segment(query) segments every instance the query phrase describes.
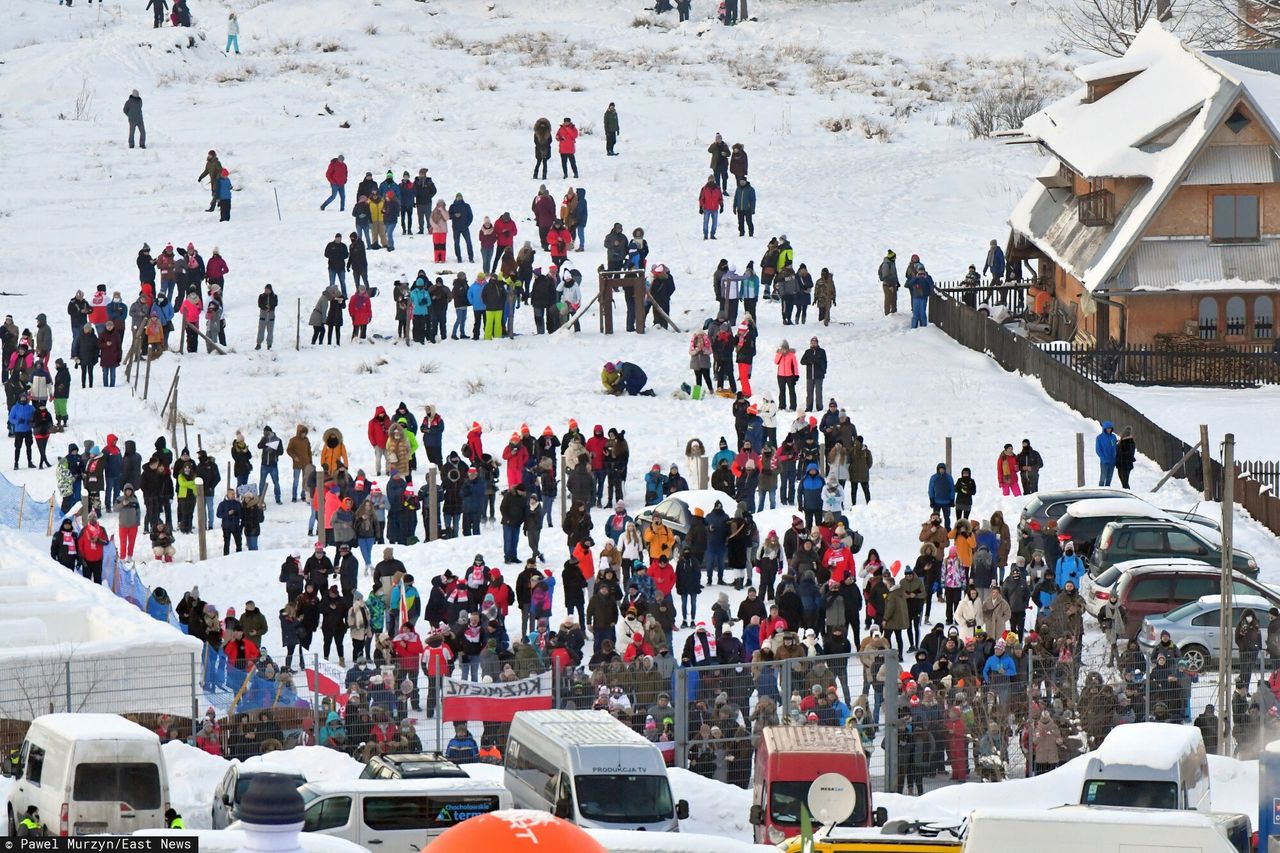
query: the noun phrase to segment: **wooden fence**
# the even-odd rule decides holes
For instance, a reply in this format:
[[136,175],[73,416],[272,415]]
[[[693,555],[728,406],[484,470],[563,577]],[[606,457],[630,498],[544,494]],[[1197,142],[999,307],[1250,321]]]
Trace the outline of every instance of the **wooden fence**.
[[[1006,370],[1036,377],[1048,395],[1095,421],[1111,421],[1118,427],[1131,426],[1138,451],[1153,460],[1164,470],[1172,469],[1193,446],[1156,424],[1140,411],[1076,370],[1052,350],[1046,350],[1006,329],[954,299],[935,293],[929,304],[929,320],[963,346],[989,355]],[[1234,499],[1251,515],[1274,533],[1280,534],[1280,500],[1266,484],[1248,475],[1237,466]],[[1200,492],[1204,489],[1200,453],[1195,453],[1178,474]],[[1210,459],[1212,494],[1220,498],[1223,472],[1221,462]]]
[[1269,349],[1250,351],[1227,348],[1208,350],[1182,350],[1144,346],[1097,348],[1056,345],[1051,351],[1054,357],[1067,363],[1078,372],[1095,381],[1147,385],[1248,388],[1264,384],[1280,384],[1280,361]]

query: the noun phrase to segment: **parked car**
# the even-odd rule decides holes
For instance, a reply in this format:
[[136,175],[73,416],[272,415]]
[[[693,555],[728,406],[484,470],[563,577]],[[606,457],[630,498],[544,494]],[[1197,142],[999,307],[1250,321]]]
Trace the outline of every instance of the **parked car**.
[[[1159,615],[1202,597],[1220,592],[1220,571],[1208,566],[1197,568],[1193,565],[1149,565],[1123,571],[1111,593],[1123,616],[1123,636],[1132,637],[1137,633],[1145,617]],[[1280,606],[1280,589],[1259,582],[1237,571],[1233,584],[1233,595],[1263,597],[1272,603],[1268,606]]]
[[1080,593],[1085,601],[1086,611],[1097,618],[1103,606],[1116,595],[1116,588],[1122,576],[1127,572],[1142,569],[1164,569],[1172,572],[1193,571],[1218,573],[1220,569],[1200,560],[1185,558],[1166,558],[1162,559],[1143,559],[1128,561],[1111,566],[1096,576],[1087,573],[1081,578]]
[[[255,776],[267,774],[279,774],[284,771],[260,764],[247,767],[238,760],[233,760],[215,791],[211,807],[211,825],[213,829],[223,830],[236,819],[236,812],[244,794],[247,790],[250,782]],[[285,773],[296,787],[300,787],[308,781],[301,773]]]
[[418,753],[414,754],[390,754],[373,756],[366,765],[358,778],[367,779],[413,779],[436,778],[467,778],[468,774],[462,768],[439,753]]
[[1189,512],[1162,509],[1138,497],[1121,498],[1094,498],[1078,501],[1070,506],[1057,522],[1056,535],[1062,547],[1069,541],[1073,543],[1077,554],[1086,559],[1091,552],[1098,537],[1108,522],[1144,519],[1157,519],[1183,522],[1201,527],[1215,534],[1219,531],[1218,525],[1206,516]]
[[[1222,606],[1220,595],[1203,596],[1162,615],[1145,617],[1137,640],[1145,654],[1150,655],[1159,642],[1161,634],[1166,631],[1190,672],[1198,673],[1212,666],[1219,659]],[[1257,596],[1232,594],[1232,626],[1238,626],[1245,609],[1253,610],[1264,636],[1270,621],[1269,608],[1275,604],[1269,599]],[[1232,644],[1233,657],[1239,661],[1239,654]]]
[[[1089,573],[1095,575],[1120,562],[1143,558],[1189,558],[1203,561],[1211,565],[1219,565],[1222,560],[1220,535],[1203,527],[1171,520],[1147,519],[1108,523],[1099,537],[1089,560]],[[1232,559],[1234,569],[1251,577],[1257,577],[1259,568],[1252,554],[1233,548]]]
[[1100,487],[1086,487],[1082,488],[1038,492],[1031,496],[1021,511],[1018,523],[1018,527],[1029,532],[1034,540],[1034,546],[1043,550],[1045,546],[1044,536],[1055,532],[1058,521],[1070,506],[1079,501],[1097,498],[1133,498],[1132,493],[1121,489]]

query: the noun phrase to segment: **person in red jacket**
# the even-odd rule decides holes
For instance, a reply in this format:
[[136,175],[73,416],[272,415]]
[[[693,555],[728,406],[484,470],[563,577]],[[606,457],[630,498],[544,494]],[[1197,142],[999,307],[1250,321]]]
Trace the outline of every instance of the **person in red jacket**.
[[421,667],[421,671],[428,677],[427,716],[434,717],[437,699],[437,684],[439,679],[449,677],[451,673],[454,656],[452,649],[444,642],[440,634],[432,632],[428,637],[425,653]]
[[510,585],[506,583],[500,569],[495,568],[490,570],[489,575],[490,581],[487,590],[487,594],[493,597],[494,603],[504,620],[515,600],[515,594]]
[[503,450],[502,457],[507,463],[506,472],[508,489],[513,489],[522,482],[524,468],[529,458],[529,453],[518,433],[512,433],[509,443]]
[[337,197],[340,201],[340,210],[345,210],[345,185],[348,179],[348,172],[343,155],[340,154],[331,160],[326,170],[325,176],[331,188],[330,197],[319,207],[323,211]]
[[842,583],[845,577],[854,575],[856,571],[856,561],[850,550],[844,546],[843,539],[833,538],[831,545],[822,555],[822,565],[826,566],[830,572],[830,579],[836,583]]
[[242,630],[237,627],[230,631],[230,638],[224,645],[223,650],[227,658],[228,666],[247,671],[254,666],[260,655],[260,650],[258,645],[244,635]]
[[718,222],[718,215],[724,211],[724,201],[723,194],[713,175],[708,178],[698,197],[699,210],[703,218],[703,240],[716,239],[716,230]]
[[653,656],[654,652],[653,647],[644,639],[644,633],[640,631],[636,631],[632,636],[632,642],[628,644],[624,652],[623,661],[629,663],[645,656]]
[[547,236],[548,250],[551,256],[553,264],[558,268],[566,260],[570,248],[573,244],[573,239],[571,233],[565,226],[562,220],[558,218],[553,221],[552,226]]
[[569,117],[565,117],[555,136],[558,143],[563,175],[567,181],[569,168],[572,168],[574,178],[578,179],[579,175],[576,164],[576,141],[580,133]]
[[84,577],[98,584],[102,584],[102,569],[105,545],[110,541],[107,533],[99,523],[96,513],[90,511],[87,521],[78,538],[77,546],[82,566],[82,573]]
[[219,248],[215,246],[212,250],[210,258],[206,263],[206,282],[211,285],[216,285],[221,288],[224,287],[225,277],[230,270],[225,260],[220,254]]
[[662,555],[651,562],[648,571],[648,575],[652,579],[659,597],[669,599],[676,583],[676,574],[666,555]]
[[350,315],[352,324],[351,341],[357,340],[357,335],[361,341],[367,340],[367,328],[372,318],[372,303],[368,289],[364,284],[358,284],[355,292],[348,302],[348,311]]
[[539,188],[531,205],[531,210],[534,216],[535,224],[538,229],[543,250],[548,251],[547,237],[551,227],[556,218],[557,210],[555,201],[543,183]]
[[386,451],[389,429],[392,423],[383,406],[377,406],[374,417],[369,421],[367,430],[368,440],[373,448],[375,458],[376,472],[377,476],[381,476],[386,457]]
[[509,212],[504,212],[494,223],[494,230],[496,237],[496,253],[493,268],[495,272],[499,270],[503,258],[509,254],[514,261],[514,252],[513,245],[518,229]]
[[605,455],[608,444],[602,425],[596,424],[593,429],[592,437],[586,440],[585,447],[590,455],[591,470],[595,481],[595,506],[598,508],[603,506],[604,489],[607,477],[607,468]]
[[407,679],[411,682],[410,700],[414,711],[421,711],[417,679],[425,650],[421,639],[414,629],[413,622],[406,622],[392,640],[392,649],[397,669],[396,680],[397,685]]

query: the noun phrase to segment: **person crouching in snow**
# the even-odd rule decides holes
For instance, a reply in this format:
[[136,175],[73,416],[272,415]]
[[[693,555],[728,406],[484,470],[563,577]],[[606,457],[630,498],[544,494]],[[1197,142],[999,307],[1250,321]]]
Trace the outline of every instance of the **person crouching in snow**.
[[641,396],[656,396],[652,390],[644,390],[647,383],[647,374],[637,365],[627,362],[609,362],[604,365],[601,375],[602,384],[608,393],[614,395]]

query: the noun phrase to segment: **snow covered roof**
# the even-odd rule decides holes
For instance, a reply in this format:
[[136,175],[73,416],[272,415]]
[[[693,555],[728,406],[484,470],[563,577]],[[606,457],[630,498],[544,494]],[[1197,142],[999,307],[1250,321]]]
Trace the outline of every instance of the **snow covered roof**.
[[54,733],[66,739],[89,737],[104,739],[152,742],[158,744],[158,736],[153,732],[138,724],[116,714],[100,713],[52,713],[37,718],[36,723]]
[[1140,150],[1146,141],[1186,115],[1202,112],[1224,85],[1223,77],[1170,33],[1155,24],[1143,28],[1123,57],[1083,67],[1077,75],[1089,80],[1128,74],[1136,75],[1111,92],[1091,103],[1088,99],[1089,89],[1086,85],[1025,120],[1021,132],[1036,138],[1083,177],[1132,177],[1157,178],[1172,165],[1176,172],[1184,161],[1165,155],[1170,150],[1151,152]]
[[1134,76],[1092,102],[1087,84],[1024,121],[1020,133],[1037,141],[1083,178],[1135,179],[1139,186],[1116,211],[1113,227],[1081,226],[1074,195],[1033,183],[1010,217],[1012,229],[1031,238],[1052,260],[1092,290],[1108,284],[1118,289],[1164,287],[1187,280],[1156,275],[1157,282],[1112,281],[1167,198],[1185,180],[1201,184],[1220,177],[1243,177],[1249,182],[1271,182],[1278,174],[1274,153],[1262,145],[1255,150],[1219,153],[1200,159],[1208,140],[1241,98],[1252,107],[1276,140],[1280,108],[1280,76],[1232,64],[1188,48],[1155,22],[1144,27],[1123,57],[1082,67],[1076,74],[1085,82]]

